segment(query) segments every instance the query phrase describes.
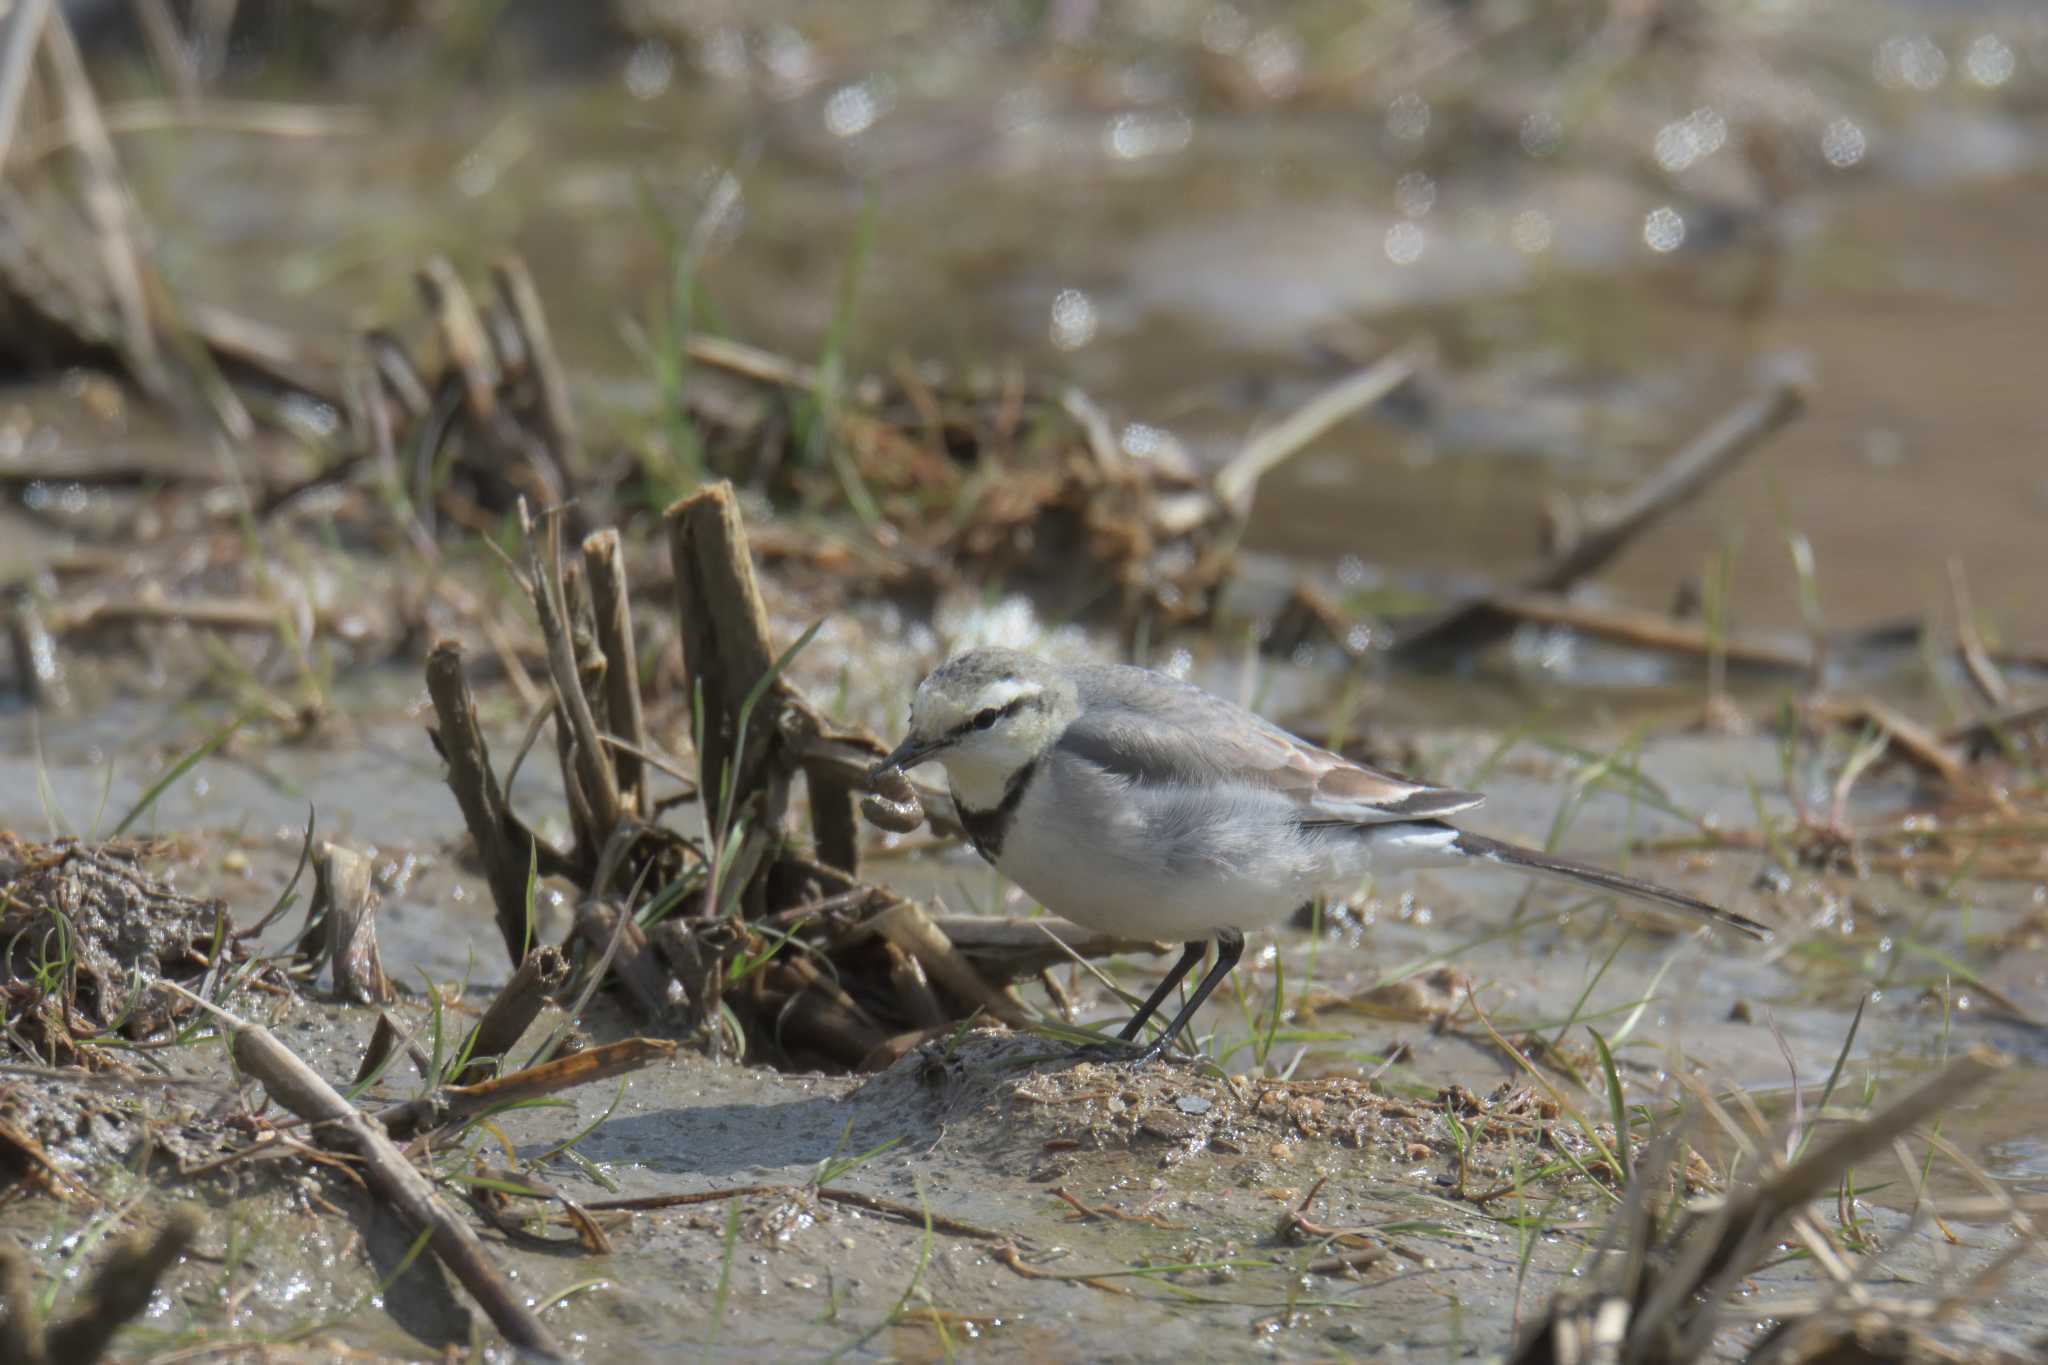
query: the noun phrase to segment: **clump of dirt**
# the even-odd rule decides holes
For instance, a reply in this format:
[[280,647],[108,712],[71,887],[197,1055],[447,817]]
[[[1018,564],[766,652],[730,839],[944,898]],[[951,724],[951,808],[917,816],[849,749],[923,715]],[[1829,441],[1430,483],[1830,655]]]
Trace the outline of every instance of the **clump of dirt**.
[[82,1036],[113,1030],[130,1039],[148,1035],[184,1011],[176,1001],[143,983],[156,978],[187,982],[247,958],[232,934],[225,902],[181,895],[142,867],[147,847],[140,844],[30,843],[0,831],[0,941],[7,943],[5,997],[11,1035],[45,1048],[38,1060],[68,1059]]

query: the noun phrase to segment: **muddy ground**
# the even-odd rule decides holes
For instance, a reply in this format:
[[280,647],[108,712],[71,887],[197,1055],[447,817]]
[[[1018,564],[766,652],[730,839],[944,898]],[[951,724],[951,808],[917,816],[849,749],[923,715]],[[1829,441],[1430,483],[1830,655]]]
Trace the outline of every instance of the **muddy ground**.
[[[1554,1306],[1613,1271],[1596,1253],[1658,1131],[1696,1148],[1639,1184],[1668,1213],[1756,1187],[1764,1151],[1791,1153],[1988,1047],[2005,1066],[1894,1152],[1865,1155],[1754,1251],[1710,1354],[1750,1359],[1848,1275],[1900,1360],[1929,1305],[1996,1265],[1934,1332],[1965,1359],[2022,1359],[2048,1341],[2048,1267],[2010,1212],[2048,1195],[2048,875],[2039,720],[2007,726],[2048,696],[2038,369],[2048,29],[2032,6],[1396,6],[1349,18],[1316,6],[872,7],[614,7],[588,28],[527,5],[432,29],[260,15],[196,71],[219,104],[172,110],[162,53],[111,19],[79,28],[161,289],[277,326],[297,374],[386,329],[441,383],[449,333],[423,315],[414,268],[438,252],[472,282],[508,250],[532,270],[581,421],[572,516],[622,527],[638,607],[650,745],[696,775],[663,506],[716,473],[739,477],[777,649],[823,621],[788,676],[830,721],[894,739],[914,680],[949,649],[991,642],[1162,666],[1371,759],[1489,795],[1472,828],[1625,866],[1770,924],[1760,947],[1485,871],[1416,875],[1263,934],[1196,1026],[1198,1057],[1141,1071],[1063,1057],[1064,1041],[985,1025],[944,1029],[873,1075],[745,1065],[698,1049],[445,1132],[412,1153],[573,1355],[636,1358],[1503,1358]],[[0,563],[15,663],[0,699],[0,828],[53,859],[122,831],[111,855],[189,913],[189,940],[262,919],[292,882],[308,829],[371,858],[392,1023],[434,1060],[511,976],[487,878],[427,731],[426,647],[460,640],[499,771],[528,733],[548,664],[514,572],[513,486],[422,413],[386,463],[361,459],[341,365],[321,399],[231,373],[257,418],[243,437],[191,390],[153,391],[110,331],[21,346],[0,402]],[[495,1329],[380,1197],[273,1105],[198,1018],[101,1042],[94,1075],[30,1027],[52,974],[20,941],[0,1106],[30,1317],[63,1319],[117,1241],[197,1208],[197,1239],[116,1342],[120,1360],[502,1357]],[[1539,613],[1431,661],[1400,652],[1414,621],[1505,587],[1570,546],[1690,438],[1793,373],[1805,412],[1566,591],[1581,625]],[[219,994],[341,1088],[356,1077],[376,1014],[280,962]],[[1037,913],[957,841],[863,829],[863,876],[951,913]],[[1318,433],[1265,476],[1241,523],[1202,499],[1210,471],[1389,355],[1416,358],[1408,381]],[[1130,951],[1025,984],[1020,1007],[1047,1027],[1114,1026],[1172,958]],[[701,1035],[606,991],[552,1002],[517,1049]],[[1077,487],[1199,513],[1193,533],[1065,538]],[[546,737],[512,791],[544,841],[579,838]],[[536,933],[562,941],[582,895],[573,876],[538,877]],[[9,180],[36,193],[66,141],[32,118]],[[377,1107],[431,1088],[404,1051],[354,1098]],[[851,413],[848,447],[886,522],[812,436]],[[250,950],[286,955],[304,912],[304,887]],[[688,803],[661,818],[696,839],[705,819]],[[11,210],[0,268],[21,292]]]

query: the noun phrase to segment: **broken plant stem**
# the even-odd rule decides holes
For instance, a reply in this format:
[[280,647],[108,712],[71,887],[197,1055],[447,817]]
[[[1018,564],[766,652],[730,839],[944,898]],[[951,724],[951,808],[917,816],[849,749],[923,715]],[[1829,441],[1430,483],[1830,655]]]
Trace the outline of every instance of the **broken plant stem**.
[[428,688],[436,714],[439,746],[449,768],[448,780],[476,846],[493,896],[497,922],[512,962],[521,963],[533,946],[529,889],[539,854],[537,841],[513,821],[489,759],[464,671],[460,646],[444,640],[433,647],[426,668]]
[[643,820],[651,813],[650,793],[640,753],[648,747],[624,559],[618,531],[607,527],[586,537],[581,546],[599,648],[605,657],[604,689],[609,733],[607,747],[622,801],[632,814]]
[[414,1231],[425,1231],[434,1253],[468,1291],[512,1347],[547,1360],[566,1360],[563,1348],[494,1263],[474,1230],[441,1201],[429,1182],[398,1149],[377,1123],[362,1113],[266,1029],[212,1004],[171,981],[159,979],[157,985],[178,993],[211,1014],[229,1030],[231,1051],[238,1068],[262,1083],[272,1099],[310,1124],[310,1133],[327,1146],[352,1151],[362,1162],[368,1187],[391,1205]]
[[558,719],[568,731],[573,749],[572,762],[575,793],[586,805],[591,823],[592,848],[601,848],[623,821],[623,809],[611,752],[603,744],[581,676],[570,634],[570,617],[562,579],[559,514],[555,511],[544,513],[544,525],[537,530],[522,499],[521,518],[526,540],[531,593],[547,651],[550,673],[559,704]]

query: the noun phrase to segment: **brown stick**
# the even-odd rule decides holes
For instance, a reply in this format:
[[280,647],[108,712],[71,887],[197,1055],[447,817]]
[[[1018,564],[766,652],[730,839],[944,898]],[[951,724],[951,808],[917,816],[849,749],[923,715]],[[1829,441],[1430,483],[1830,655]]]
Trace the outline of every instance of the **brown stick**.
[[363,333],[361,340],[381,381],[387,386],[409,422],[415,422],[425,418],[431,411],[433,400],[430,388],[401,342],[389,332],[382,329],[370,329]]
[[1587,605],[1553,594],[1508,592],[1489,597],[1488,605],[1519,622],[1563,626],[1589,635],[1647,649],[1706,658],[1717,650],[1728,662],[1760,668],[1805,672],[1813,666],[1812,650],[1809,646],[1782,644],[1760,639],[1719,635],[1699,623],[1674,619],[1659,613],[1621,607]]
[[136,240],[132,207],[114,148],[98,112],[98,103],[68,22],[61,8],[49,10],[42,29],[51,70],[63,93],[65,114],[84,169],[82,198],[87,217],[93,225],[101,260],[120,320],[123,357],[144,389],[160,395],[169,391],[147,302],[140,248]]
[[852,876],[858,875],[861,834],[857,808],[858,797],[855,789],[836,774],[829,764],[806,766],[805,773],[815,848],[819,860]]
[[1380,401],[1413,376],[1422,354],[1421,348],[1412,344],[1390,354],[1322,391],[1277,425],[1253,437],[1216,475],[1213,487],[1218,500],[1240,518],[1247,514],[1260,479],[1348,417]]
[[999,984],[1027,977],[1042,969],[1082,958],[1141,953],[1155,956],[1177,950],[1177,945],[1105,934],[1054,916],[1031,919],[962,915],[933,916],[933,924],[989,981]]
[[403,1043],[420,1076],[430,1082],[434,1080],[431,1060],[410,1036],[405,1034],[386,1010],[378,1009],[376,1023],[352,1081],[352,1086],[359,1088],[383,1072]]
[[555,1338],[496,1267],[474,1231],[440,1200],[430,1184],[372,1120],[356,1109],[267,1030],[213,1006],[169,983],[163,983],[206,1008],[230,1028],[232,1054],[239,1069],[263,1083],[271,1098],[313,1126],[310,1131],[325,1146],[353,1151],[361,1159],[368,1187],[389,1203],[413,1229],[427,1231],[430,1246],[449,1271],[462,1283],[511,1346],[553,1360],[567,1358]]
[[[1683,1250],[1660,1276],[1634,1319],[1631,1347],[1650,1334],[1667,1331],[1681,1304],[1701,1293],[1709,1306],[1702,1316],[1709,1321],[1720,1296],[1719,1282],[1744,1271],[1745,1252],[1758,1247],[1775,1222],[1817,1197],[1857,1163],[1886,1150],[1897,1137],[1950,1108],[1971,1091],[2011,1069],[2010,1058],[1976,1047],[1888,1107],[1856,1123],[1839,1127],[1811,1145],[1802,1157],[1688,1224]],[[1643,1352],[1632,1348],[1624,1359],[1643,1359]]]
[[[668,1009],[675,980],[661,956],[653,950],[644,931],[614,902],[592,898],[578,904],[575,915],[575,933],[594,954],[612,953],[610,972],[637,1011],[647,1018],[656,1018]],[[610,946],[617,939],[616,949]]]
[[0,48],[0,168],[4,168],[11,152],[21,106],[28,89],[34,58],[52,0],[19,0],[8,12]]
[[759,799],[756,826],[779,834],[788,800],[789,772],[765,761],[778,734],[785,687],[773,686],[749,718],[744,753],[740,751],[739,715],[747,695],[769,672],[774,662],[767,611],[755,578],[746,532],[732,484],[723,481],[711,484],[671,506],[666,512],[687,686],[702,698],[703,734],[700,767],[708,813],[715,819],[721,791],[729,788],[735,805],[753,796]]
[[1845,726],[1870,725],[1883,732],[1896,754],[1923,772],[1959,789],[1972,785],[1970,773],[1962,757],[1939,736],[1895,708],[1871,697],[1810,702],[1806,710],[1817,720]]
[[497,922],[512,962],[521,964],[529,949],[527,889],[538,852],[533,836],[516,837],[505,800],[492,769],[464,672],[460,647],[450,640],[436,643],[427,662],[427,685],[436,712],[439,746],[449,766],[448,780],[478,850],[493,897]]
[[967,1003],[1016,1028],[1029,1024],[1029,1014],[1015,1001],[988,982],[971,962],[959,951],[921,905],[905,900],[875,915],[864,924],[916,959],[932,977]]
[[8,625],[15,658],[17,684],[35,706],[63,709],[69,705],[70,693],[55,639],[45,625],[36,603],[24,598],[8,616]]
[[524,345],[525,361],[537,388],[542,426],[556,464],[560,469],[571,470],[581,467],[581,446],[566,378],[552,344],[551,335],[533,278],[523,258],[507,255],[496,260],[491,267],[492,281],[501,303],[514,322]]
[[447,350],[449,363],[461,376],[466,403],[473,418],[486,424],[496,414],[496,391],[500,380],[486,334],[474,301],[449,260],[436,254],[418,269],[416,281],[427,308],[433,315]]
[[625,1074],[674,1056],[677,1044],[669,1040],[635,1037],[574,1053],[497,1078],[465,1086],[451,1087],[383,1109],[375,1117],[389,1135],[401,1140],[415,1133],[500,1106],[530,1100]]
[[559,518],[551,515],[538,535],[521,503],[526,532],[531,595],[546,645],[550,673],[559,704],[558,720],[566,726],[574,745],[573,772],[565,772],[565,778],[572,778],[591,820],[591,849],[602,848],[623,820],[623,809],[613,765],[614,757],[603,744],[581,676],[576,653],[569,634],[569,618],[559,551]]
[[604,684],[609,733],[632,747],[607,746],[622,800],[634,815],[646,820],[652,804],[642,761],[636,751],[648,748],[624,558],[618,531],[607,527],[584,538],[581,548],[592,606],[598,645],[607,660]]
[[[1602,567],[1645,530],[1688,501],[1805,410],[1805,390],[1799,383],[1784,381],[1765,394],[1746,400],[1688,443],[1602,517],[1588,525],[1574,542],[1515,586],[1518,593],[1560,592]],[[1408,630],[1396,644],[1395,653],[1413,658],[1441,657],[1481,646],[1512,632],[1516,619],[1486,598],[1456,606]]]
[[153,60],[166,84],[180,104],[189,105],[196,101],[200,93],[198,76],[183,36],[165,0],[133,0],[131,5]]
[[567,957],[557,946],[543,945],[531,952],[481,1016],[463,1045],[469,1060],[459,1079],[463,1083],[479,1083],[494,1074],[504,1054],[522,1038],[550,996],[566,983],[571,968]]
[[1956,633],[1959,653],[1969,677],[1989,704],[2002,709],[2009,707],[2012,701],[2011,689],[1986,647],[1978,628],[1973,605],[1961,559],[1951,557],[1948,566],[1953,602],[1957,614]]
[[[372,886],[373,865],[367,856],[332,842],[323,842],[312,857],[316,888],[308,908],[306,928],[299,942],[300,955],[311,958],[326,957],[331,965],[336,993],[358,1004],[383,1004],[391,998],[391,985],[381,965],[375,930],[375,913],[381,900]],[[310,942],[318,935],[324,942]]]
[[939,1028],[949,1022],[948,1014],[939,1001],[920,962],[893,942],[884,940],[883,946],[888,967],[888,976],[899,1004],[908,1018],[921,1029]]
[[848,1068],[855,1067],[871,1052],[887,1040],[888,1034],[843,991],[829,983],[800,955],[791,955],[767,964],[749,976],[745,985],[747,1005],[762,1017],[760,1033],[773,1040],[787,1052],[802,1048],[817,1052]]
[[65,603],[51,618],[52,627],[61,635],[110,624],[183,624],[202,628],[269,633],[277,631],[284,608],[277,604],[250,598],[230,599],[210,598],[155,600],[149,598],[107,599],[87,595]]

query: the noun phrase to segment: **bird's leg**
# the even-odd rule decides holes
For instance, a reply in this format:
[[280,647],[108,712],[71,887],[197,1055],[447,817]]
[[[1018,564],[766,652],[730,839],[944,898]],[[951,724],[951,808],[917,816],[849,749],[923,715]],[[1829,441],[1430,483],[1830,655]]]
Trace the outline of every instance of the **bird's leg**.
[[1127,1045],[1134,1042],[1143,1026],[1157,1011],[1164,1001],[1201,960],[1207,949],[1208,940],[1195,940],[1187,943],[1181,958],[1162,980],[1120,1032],[1116,1044],[1085,1044],[1075,1050],[1075,1058],[1087,1060],[1120,1060],[1128,1058],[1131,1050]]
[[1144,1024],[1155,1014],[1164,1001],[1201,960],[1207,949],[1207,940],[1195,940],[1187,943],[1179,961],[1163,978],[1118,1035],[1120,1041],[1129,1042],[1138,1038]]
[[[1193,1016],[1239,961],[1245,945],[1243,934],[1235,929],[1222,929],[1216,933],[1217,961],[1200,982],[1193,995],[1166,1029],[1153,1043],[1132,1059],[1132,1065],[1142,1065],[1157,1059],[1181,1033]],[[1193,958],[1191,954],[1183,957],[1183,968],[1191,965]]]

